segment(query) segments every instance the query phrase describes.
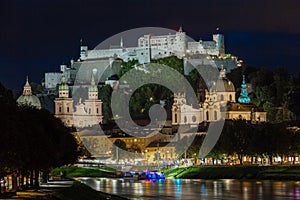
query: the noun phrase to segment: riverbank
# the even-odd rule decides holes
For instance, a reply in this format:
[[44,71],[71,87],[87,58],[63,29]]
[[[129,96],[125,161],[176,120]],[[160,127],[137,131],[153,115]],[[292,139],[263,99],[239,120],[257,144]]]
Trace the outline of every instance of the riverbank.
[[9,193],[0,195],[0,199],[16,199],[47,200],[92,200],[90,199],[105,200],[109,199],[112,200],[126,200],[127,198],[120,197],[116,195],[106,193],[93,190],[93,189],[86,185],[77,181],[65,181],[62,180],[58,181],[51,181],[46,184],[41,186],[39,189],[31,190],[16,192],[15,194]]
[[269,166],[247,165],[249,166],[206,166],[186,167],[173,169],[165,170],[165,176],[169,178],[197,179],[245,179],[278,180],[300,180],[300,167],[299,165]]
[[[233,166],[207,166],[185,167],[166,169],[163,170],[166,178],[198,179],[243,179],[278,180],[300,180],[300,165],[283,165],[269,166],[247,165],[237,165]],[[72,178],[77,177],[95,177],[114,178],[118,178],[122,177],[122,174],[117,172],[114,168],[106,167],[101,168],[93,167],[87,167],[66,166],[64,167],[57,168],[52,171],[52,176],[60,177],[63,176]]]
[[64,200],[68,199],[73,200],[89,200],[93,199],[98,200],[108,200],[106,199],[115,200],[126,200],[127,198],[120,197],[116,195],[109,194],[102,192],[96,191],[91,188],[88,186],[82,183],[75,181],[71,187],[62,189],[57,191],[52,194],[55,199],[60,200]]
[[56,177],[67,177],[71,178],[78,177],[98,177],[115,178],[122,177],[122,175],[117,172],[114,168],[108,167],[105,166],[100,168],[98,167],[86,167],[68,166],[64,166],[62,167],[56,168],[52,170],[51,175],[51,176]]

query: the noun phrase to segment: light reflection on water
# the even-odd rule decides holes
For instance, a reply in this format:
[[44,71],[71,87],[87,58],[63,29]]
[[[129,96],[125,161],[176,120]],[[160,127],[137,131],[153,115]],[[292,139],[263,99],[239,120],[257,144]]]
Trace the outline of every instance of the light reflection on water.
[[133,199],[149,200],[154,199],[223,199],[249,199],[253,199],[257,200],[262,199],[270,199],[274,200],[289,199],[300,199],[300,183],[292,181],[259,181],[237,180],[221,179],[223,180],[205,180],[193,179],[189,180],[185,179],[171,179],[155,181],[125,181],[121,179],[91,178],[82,178],[81,181],[96,190],[104,192],[118,195]]

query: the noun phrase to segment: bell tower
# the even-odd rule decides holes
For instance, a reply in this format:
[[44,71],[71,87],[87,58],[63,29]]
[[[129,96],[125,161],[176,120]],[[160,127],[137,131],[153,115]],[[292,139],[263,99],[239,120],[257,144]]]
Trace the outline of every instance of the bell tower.
[[55,117],[56,117],[60,118],[65,125],[71,127],[73,124],[73,99],[69,97],[69,87],[67,83],[64,75],[62,75],[61,84],[59,85],[59,89],[58,93],[59,97],[54,100],[55,104]]
[[88,114],[96,117],[97,122],[94,122],[94,124],[97,124],[102,122],[102,117],[103,119],[102,112],[102,101],[98,99],[98,88],[96,83],[95,82],[94,74],[92,71],[91,84],[88,89],[88,98],[85,102],[85,107]]

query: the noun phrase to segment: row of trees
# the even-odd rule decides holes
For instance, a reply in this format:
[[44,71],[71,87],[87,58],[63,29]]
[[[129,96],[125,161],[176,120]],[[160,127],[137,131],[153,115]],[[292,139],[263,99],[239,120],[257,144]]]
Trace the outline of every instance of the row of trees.
[[40,172],[48,173],[51,168],[67,164],[73,163],[77,160],[78,152],[77,142],[69,129],[65,127],[61,121],[53,116],[49,111],[43,109],[39,110],[31,107],[21,107],[17,105],[11,91],[6,89],[3,85],[0,84],[0,119],[1,123],[0,130],[0,139],[1,143],[0,158],[0,178],[11,174],[13,178],[13,187],[17,186],[16,182],[18,177],[20,187],[25,188],[24,179],[30,177],[30,183],[28,183],[31,187],[39,185],[39,176]]
[[[294,157],[293,162],[295,162],[295,156],[298,156],[300,152],[300,130],[289,128],[286,123],[270,123],[252,124],[242,120],[229,120],[225,122],[224,128],[218,141],[214,148],[207,156],[208,157],[219,160],[223,160],[229,156],[237,156],[240,164],[243,164],[243,160],[244,156],[252,157],[251,162],[254,162],[254,157],[269,158],[270,164],[272,164],[274,157],[281,157],[281,163],[285,156]],[[204,139],[205,135],[196,136],[190,147],[188,149],[186,153],[189,158],[197,157],[202,143]],[[257,162],[256,158],[255,162]]]

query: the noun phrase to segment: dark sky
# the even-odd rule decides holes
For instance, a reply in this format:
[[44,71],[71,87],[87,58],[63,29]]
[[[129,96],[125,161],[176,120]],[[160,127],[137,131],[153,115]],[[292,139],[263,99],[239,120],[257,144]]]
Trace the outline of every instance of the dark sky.
[[300,41],[300,0],[269,0],[265,1],[259,0],[216,0],[212,1],[188,0],[183,1],[153,0],[121,0],[117,1],[111,0],[22,0],[7,0],[2,2],[0,9],[0,42],[1,46],[0,53],[0,65],[1,69],[0,80],[5,86],[19,91],[24,83],[25,76],[29,74],[31,81],[40,82],[43,77],[43,73],[49,71],[58,71],[60,64],[69,62],[71,58],[78,58],[80,37],[91,49],[110,36],[129,29],[148,26],[175,29],[182,25],[187,34],[197,40],[214,32],[218,26],[225,35],[227,53],[233,53],[242,58],[249,64],[267,67],[271,69],[277,66],[286,66],[292,74],[296,74],[300,72],[298,64]]

